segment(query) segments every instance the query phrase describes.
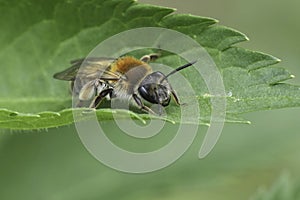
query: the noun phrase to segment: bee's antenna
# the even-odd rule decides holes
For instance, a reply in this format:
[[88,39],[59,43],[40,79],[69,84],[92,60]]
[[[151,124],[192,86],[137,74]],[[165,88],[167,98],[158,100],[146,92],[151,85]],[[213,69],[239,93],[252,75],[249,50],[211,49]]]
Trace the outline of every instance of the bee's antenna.
[[177,72],[190,66],[196,63],[197,61],[198,60],[191,62],[179,67],[172,71],[163,78],[160,82],[162,82],[166,79],[171,75],[172,75]]

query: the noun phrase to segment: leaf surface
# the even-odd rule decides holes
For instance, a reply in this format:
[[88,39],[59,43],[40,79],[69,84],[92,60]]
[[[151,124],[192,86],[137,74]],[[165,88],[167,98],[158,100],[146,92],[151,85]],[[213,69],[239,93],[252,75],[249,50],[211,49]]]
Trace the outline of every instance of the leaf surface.
[[[280,61],[276,58],[266,54],[233,46],[248,39],[245,35],[235,30],[217,24],[215,19],[184,14],[172,14],[174,9],[137,3],[131,0],[104,0],[42,1],[8,1],[0,0],[1,12],[0,25],[4,31],[0,31],[0,53],[1,65],[0,94],[0,127],[11,129],[38,129],[56,127],[73,123],[72,111],[80,112],[80,109],[71,109],[71,99],[67,82],[54,80],[51,75],[68,67],[70,60],[84,57],[100,42],[109,37],[126,30],[141,27],[161,27],[176,30],[190,36],[206,49],[213,59],[221,72],[226,90],[227,107],[226,122],[243,123],[249,122],[240,118],[240,114],[255,111],[299,106],[300,91],[299,86],[290,85],[283,82],[294,77],[282,67],[270,67]],[[216,97],[209,95],[204,82],[190,68],[181,73],[191,81],[192,86],[196,89],[196,97],[200,106],[201,116],[198,120],[199,124],[210,124],[211,100]],[[144,122],[150,118],[158,118],[173,122],[180,122],[180,113],[178,108],[174,103],[167,108],[168,118],[150,116],[146,114],[139,114],[134,111],[116,110],[106,108],[97,110],[97,117],[103,120],[111,120],[113,112],[121,118],[129,115]],[[173,55],[167,55],[158,60],[175,68],[185,63]],[[184,101],[188,101],[189,96],[179,96]],[[182,123],[189,123],[188,119]]]

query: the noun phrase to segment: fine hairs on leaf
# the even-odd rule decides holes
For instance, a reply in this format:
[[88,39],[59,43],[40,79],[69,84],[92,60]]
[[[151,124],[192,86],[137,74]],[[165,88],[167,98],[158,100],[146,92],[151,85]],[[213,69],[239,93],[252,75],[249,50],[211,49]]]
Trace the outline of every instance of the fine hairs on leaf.
[[[81,109],[71,108],[71,96],[68,92],[70,86],[66,82],[54,80],[51,76],[55,73],[69,67],[69,60],[85,57],[99,42],[125,30],[141,27],[160,27],[172,29],[188,35],[204,47],[211,56],[222,74],[227,96],[226,122],[239,123],[250,123],[239,116],[243,113],[257,111],[300,106],[300,87],[283,82],[294,77],[284,68],[270,66],[279,62],[280,60],[270,55],[233,46],[248,39],[244,34],[224,26],[218,25],[215,19],[185,14],[173,14],[174,9],[138,3],[132,0],[116,0],[38,1],[33,4],[28,4],[23,0],[16,2],[0,0],[1,4],[1,15],[0,24],[3,28],[0,34],[0,56],[2,68],[0,83],[0,128],[27,130],[57,127],[74,123],[72,112],[82,112]],[[191,83],[196,93],[200,108],[200,118],[198,123],[206,125],[210,124],[211,104],[211,99],[215,97],[209,95],[204,82],[201,78],[195,76],[192,68],[181,72]],[[112,120],[112,113],[117,113],[118,117],[123,118],[129,115],[143,122],[150,118],[157,118],[175,123],[180,123],[180,114],[176,105],[172,104],[167,108],[168,118],[163,118],[133,111],[100,108],[95,112],[100,120]],[[158,60],[175,68],[185,63],[175,55],[165,55]],[[179,96],[184,99],[189,97]]]

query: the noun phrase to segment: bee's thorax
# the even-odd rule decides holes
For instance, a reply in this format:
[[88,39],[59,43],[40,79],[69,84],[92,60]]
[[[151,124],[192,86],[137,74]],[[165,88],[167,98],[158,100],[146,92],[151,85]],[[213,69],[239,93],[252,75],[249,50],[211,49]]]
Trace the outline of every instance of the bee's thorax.
[[152,68],[146,63],[132,57],[127,56],[117,59],[111,66],[110,72],[111,71],[117,73],[122,74],[121,79],[114,83],[114,92],[116,96],[122,99],[127,99],[131,97],[145,77],[152,72]]
[[132,69],[139,66],[144,68],[147,70],[151,70],[151,67],[146,63],[133,57],[127,56],[117,59],[113,64],[112,62],[111,68],[111,72],[116,72],[121,74],[125,74]]

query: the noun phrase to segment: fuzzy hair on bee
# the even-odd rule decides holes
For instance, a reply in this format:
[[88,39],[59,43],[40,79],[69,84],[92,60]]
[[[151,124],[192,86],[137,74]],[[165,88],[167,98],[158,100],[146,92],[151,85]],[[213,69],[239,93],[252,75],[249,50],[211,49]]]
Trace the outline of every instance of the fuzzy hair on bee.
[[146,102],[153,104],[157,104],[164,107],[169,105],[172,96],[177,105],[180,105],[179,99],[175,91],[171,86],[167,78],[171,75],[183,69],[193,65],[195,62],[188,63],[175,69],[166,75],[158,71],[153,72],[152,68],[148,63],[158,58],[160,54],[152,54],[143,56],[139,59],[129,56],[124,56],[116,59],[112,58],[94,57],[71,61],[71,66],[65,70],[54,74],[53,78],[72,82],[71,83],[71,89],[74,94],[78,96],[78,100],[77,107],[82,107],[85,103],[90,101],[89,106],[91,108],[98,108],[104,98],[108,99],[116,98],[130,101],[144,111],[151,114],[161,114],[161,109],[156,113],[150,108],[143,103]]

